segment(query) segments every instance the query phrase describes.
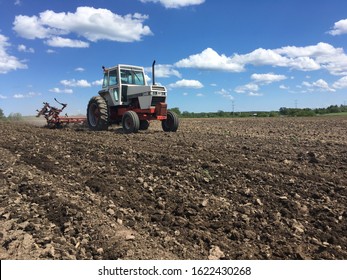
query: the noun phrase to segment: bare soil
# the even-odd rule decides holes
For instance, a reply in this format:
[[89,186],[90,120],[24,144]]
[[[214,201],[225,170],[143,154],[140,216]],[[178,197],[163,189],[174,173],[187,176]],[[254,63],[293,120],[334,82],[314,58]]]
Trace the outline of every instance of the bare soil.
[[52,130],[23,123],[0,122],[0,259],[347,259],[347,118],[329,118],[205,119],[191,120],[183,119],[177,133],[164,133],[158,123],[153,122],[148,131],[127,135],[117,126],[103,132],[91,132],[81,126]]

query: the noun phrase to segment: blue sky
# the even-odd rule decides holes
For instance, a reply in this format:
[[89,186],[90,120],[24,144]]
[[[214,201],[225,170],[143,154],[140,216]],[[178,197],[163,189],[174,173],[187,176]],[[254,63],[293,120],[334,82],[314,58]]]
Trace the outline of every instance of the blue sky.
[[314,108],[347,103],[347,1],[343,0],[194,0],[77,0],[55,1],[33,0],[0,0],[0,107],[6,115],[12,112],[19,112],[23,115],[33,115],[45,100],[54,105],[54,97],[68,105],[66,112],[70,114],[85,113],[88,101],[101,87],[102,65],[109,67],[120,63],[144,66],[150,78],[150,67],[153,60],[157,60],[156,81],[168,87],[168,106],[192,112],[232,111],[232,106],[237,111],[262,110],[277,110],[281,107],[309,107]]

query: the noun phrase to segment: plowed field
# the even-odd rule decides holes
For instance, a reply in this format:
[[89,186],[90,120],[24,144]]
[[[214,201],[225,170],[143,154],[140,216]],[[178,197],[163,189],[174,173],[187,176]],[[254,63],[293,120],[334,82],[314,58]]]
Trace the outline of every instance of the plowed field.
[[117,126],[103,132],[92,132],[80,127],[75,127],[53,130],[21,123],[0,122],[0,259],[347,259],[347,118],[332,118],[216,119],[182,120],[178,133],[166,133],[161,130],[160,123],[152,123],[148,131],[127,135]]

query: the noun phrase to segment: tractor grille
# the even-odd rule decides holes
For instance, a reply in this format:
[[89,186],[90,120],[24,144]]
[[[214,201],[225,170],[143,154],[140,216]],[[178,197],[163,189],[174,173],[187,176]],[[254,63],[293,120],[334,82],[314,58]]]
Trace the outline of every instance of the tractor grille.
[[161,103],[159,102],[165,103],[165,101],[166,97],[162,96],[153,96],[152,99],[151,106],[156,106],[156,104]]

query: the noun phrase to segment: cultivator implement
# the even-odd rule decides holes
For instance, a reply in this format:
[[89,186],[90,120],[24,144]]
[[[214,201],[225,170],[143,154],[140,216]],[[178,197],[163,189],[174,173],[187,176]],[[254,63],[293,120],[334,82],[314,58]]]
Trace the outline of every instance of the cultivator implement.
[[72,123],[83,124],[86,122],[86,117],[70,117],[65,114],[65,116],[60,116],[60,113],[66,108],[67,104],[61,103],[56,99],[54,99],[59,105],[63,106],[59,109],[50,105],[48,102],[43,102],[44,106],[41,110],[37,110],[38,114],[37,113],[36,117],[40,117],[42,115],[44,116],[47,122],[47,127],[52,128],[60,128],[65,125],[68,124]]

